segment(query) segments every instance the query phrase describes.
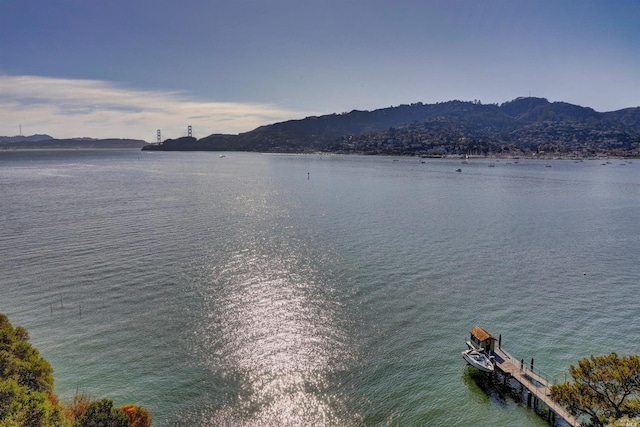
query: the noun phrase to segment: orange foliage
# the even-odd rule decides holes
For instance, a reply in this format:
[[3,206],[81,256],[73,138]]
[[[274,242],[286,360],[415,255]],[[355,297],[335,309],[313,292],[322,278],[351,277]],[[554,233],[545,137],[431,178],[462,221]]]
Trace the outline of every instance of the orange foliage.
[[140,406],[136,406],[132,404],[126,404],[119,408],[126,414],[129,419],[129,427],[150,427],[152,421],[151,416],[148,410]]
[[90,402],[89,396],[84,393],[75,395],[72,403],[63,406],[63,414],[66,419],[71,422],[75,422],[78,418],[82,416]]

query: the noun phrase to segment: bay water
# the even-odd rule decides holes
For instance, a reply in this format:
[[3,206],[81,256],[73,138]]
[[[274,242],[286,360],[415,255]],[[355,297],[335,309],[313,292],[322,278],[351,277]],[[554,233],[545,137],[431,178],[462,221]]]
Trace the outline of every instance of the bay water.
[[377,425],[472,426],[544,426],[544,421],[520,404],[487,395],[473,381],[460,353],[470,330],[475,324],[502,338],[502,346],[517,358],[530,359],[556,381],[564,381],[569,365],[592,354],[640,354],[639,296],[640,292],[640,162],[588,160],[583,161],[492,160],[472,159],[465,165],[458,160],[326,155],[271,155],[248,153],[149,153],[130,150],[9,151],[0,151],[0,309],[14,325],[26,326],[33,343],[54,368],[55,391],[65,401],[78,392],[148,407],[157,426],[342,426]]

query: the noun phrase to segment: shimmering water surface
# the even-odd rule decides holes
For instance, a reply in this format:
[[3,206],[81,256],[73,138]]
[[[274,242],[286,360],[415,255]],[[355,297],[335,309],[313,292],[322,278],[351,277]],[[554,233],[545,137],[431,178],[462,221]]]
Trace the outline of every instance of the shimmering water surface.
[[313,155],[291,156],[232,153],[147,153],[123,151],[0,151],[0,311],[29,330],[31,340],[55,368],[56,392],[66,400],[80,390],[122,404],[132,402],[150,408],[156,426],[407,425],[452,426],[491,425],[543,426],[544,422],[522,406],[486,396],[470,378],[460,354],[469,329],[477,324],[502,337],[503,346],[516,357],[535,358],[537,367],[562,380],[567,367],[581,357],[611,352],[640,353],[639,293],[640,289],[640,162],[500,161],[490,168],[488,160],[472,159],[468,165],[456,160]]

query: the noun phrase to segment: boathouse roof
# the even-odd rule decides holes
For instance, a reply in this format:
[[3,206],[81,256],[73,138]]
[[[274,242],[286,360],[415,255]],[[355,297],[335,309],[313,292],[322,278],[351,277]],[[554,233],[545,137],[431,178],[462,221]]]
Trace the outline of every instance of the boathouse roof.
[[482,328],[478,326],[474,326],[470,331],[471,334],[481,342],[486,340],[489,339],[495,339],[491,334]]

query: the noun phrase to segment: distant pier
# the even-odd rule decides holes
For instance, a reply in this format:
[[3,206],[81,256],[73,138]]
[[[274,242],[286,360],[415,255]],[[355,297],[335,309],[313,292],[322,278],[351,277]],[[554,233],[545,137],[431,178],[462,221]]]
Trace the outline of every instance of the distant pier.
[[528,367],[523,360],[517,360],[501,348],[501,335],[498,340],[481,327],[477,326],[470,330],[471,340],[468,344],[484,350],[488,354],[494,358],[494,371],[492,379],[519,394],[528,407],[538,412],[543,412],[542,404],[547,410],[547,422],[551,425],[567,425],[573,427],[581,426],[579,422],[561,406],[550,398],[550,389],[552,385],[542,373],[534,369],[534,362],[532,358]]

